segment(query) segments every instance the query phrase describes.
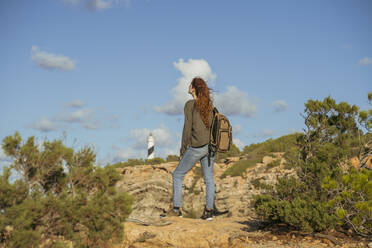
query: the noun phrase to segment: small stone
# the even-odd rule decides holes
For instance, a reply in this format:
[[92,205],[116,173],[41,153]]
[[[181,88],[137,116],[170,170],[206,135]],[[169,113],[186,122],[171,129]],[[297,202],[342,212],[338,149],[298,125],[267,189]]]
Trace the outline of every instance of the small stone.
[[279,239],[275,236],[273,236],[272,239],[274,241],[278,240]]
[[297,237],[294,235],[293,234],[291,238],[294,239]]
[[368,245],[369,248],[372,248],[372,243],[371,241]]
[[327,239],[323,239],[323,243],[327,244],[329,246],[333,247],[333,243],[329,240]]

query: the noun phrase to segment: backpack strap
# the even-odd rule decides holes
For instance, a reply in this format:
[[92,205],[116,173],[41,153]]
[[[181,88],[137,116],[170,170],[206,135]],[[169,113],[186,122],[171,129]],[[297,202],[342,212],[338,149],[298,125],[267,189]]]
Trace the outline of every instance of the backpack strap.
[[[213,148],[209,142],[208,147],[208,168],[210,165],[210,161],[212,156],[215,156],[216,152]],[[214,117],[218,112],[219,114],[219,112],[215,106],[212,111],[213,117],[212,116],[212,121],[211,126],[213,123]],[[212,132],[212,126],[210,131]]]
[[219,113],[219,112],[216,107],[214,107],[212,113],[213,111],[213,114]]

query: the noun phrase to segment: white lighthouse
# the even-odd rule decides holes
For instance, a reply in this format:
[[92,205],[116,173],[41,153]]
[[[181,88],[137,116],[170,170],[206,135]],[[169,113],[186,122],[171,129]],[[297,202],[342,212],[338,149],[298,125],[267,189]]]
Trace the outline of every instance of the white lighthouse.
[[147,139],[148,149],[148,155],[147,159],[153,159],[155,155],[154,150],[154,136],[153,138],[152,133],[150,133]]

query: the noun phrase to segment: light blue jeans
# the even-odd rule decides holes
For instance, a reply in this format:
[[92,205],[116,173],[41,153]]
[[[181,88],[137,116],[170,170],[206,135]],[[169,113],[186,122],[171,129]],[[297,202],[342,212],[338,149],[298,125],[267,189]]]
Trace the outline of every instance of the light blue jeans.
[[215,189],[213,174],[214,157],[210,157],[210,166],[208,166],[208,144],[201,147],[196,148],[192,147],[188,147],[185,152],[177,167],[173,173],[173,207],[181,207],[182,201],[182,182],[185,175],[188,171],[190,171],[197,161],[200,161],[203,173],[204,181],[206,185],[206,207],[210,209],[213,208]]

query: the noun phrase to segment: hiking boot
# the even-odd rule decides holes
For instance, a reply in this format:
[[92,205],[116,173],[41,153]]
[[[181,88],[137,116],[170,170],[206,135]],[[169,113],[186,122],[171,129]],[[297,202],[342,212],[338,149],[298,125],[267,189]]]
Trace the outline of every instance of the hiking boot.
[[213,220],[213,211],[214,213],[213,209],[208,210],[205,206],[203,214],[201,217],[201,219],[208,220],[208,221]]
[[221,211],[218,210],[215,204],[214,205],[213,212],[213,216],[217,216],[221,215],[226,214],[230,211],[229,210]]
[[170,208],[172,209],[168,210],[168,212],[165,212],[164,209],[162,214],[160,214],[160,217],[164,218],[169,217],[181,217],[182,219],[183,215],[182,217],[182,213],[180,209],[177,210],[177,209]]

